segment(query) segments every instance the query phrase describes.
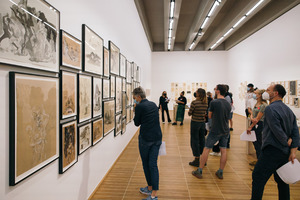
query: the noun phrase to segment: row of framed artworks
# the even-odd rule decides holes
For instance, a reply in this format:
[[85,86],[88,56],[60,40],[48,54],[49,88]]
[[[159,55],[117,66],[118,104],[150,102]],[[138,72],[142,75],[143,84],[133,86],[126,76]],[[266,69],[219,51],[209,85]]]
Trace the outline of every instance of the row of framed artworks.
[[291,106],[293,106],[296,108],[300,108],[300,80],[294,80],[290,81],[280,81],[270,83],[272,84],[280,84],[285,87],[286,93],[286,94],[284,98],[283,97],[283,102]]

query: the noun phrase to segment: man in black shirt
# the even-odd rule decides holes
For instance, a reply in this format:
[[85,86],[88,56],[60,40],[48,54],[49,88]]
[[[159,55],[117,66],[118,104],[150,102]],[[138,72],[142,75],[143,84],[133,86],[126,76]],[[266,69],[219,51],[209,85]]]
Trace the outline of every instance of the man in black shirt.
[[162,95],[159,100],[159,107],[162,113],[162,122],[165,123],[164,112],[165,111],[166,111],[169,124],[170,122],[171,124],[171,120],[169,114],[168,108],[168,104],[170,100],[167,96],[167,95],[166,91],[163,91]]

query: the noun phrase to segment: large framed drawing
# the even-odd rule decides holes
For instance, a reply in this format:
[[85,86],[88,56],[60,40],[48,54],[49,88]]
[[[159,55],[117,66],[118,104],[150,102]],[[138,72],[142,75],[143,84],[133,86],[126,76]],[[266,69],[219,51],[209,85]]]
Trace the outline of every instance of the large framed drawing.
[[132,85],[130,84],[126,84],[126,106],[130,106],[131,104],[132,89]]
[[59,96],[59,83],[58,78],[42,76],[25,74],[10,72],[9,75],[10,86],[9,107],[10,112],[9,121],[10,125],[9,152],[9,176],[10,174],[9,183],[11,186],[18,183],[56,159],[58,158],[59,140],[59,104],[58,100]]
[[126,119],[122,119],[122,130],[121,134],[124,134],[126,131]]
[[76,38],[70,34],[62,30],[60,30],[60,42],[61,40],[60,47],[60,65],[72,68],[79,70],[82,70],[82,58],[81,45],[81,41]]
[[61,93],[60,94],[61,99],[60,108],[60,113],[61,119],[64,119],[78,115],[77,114],[77,74],[69,72],[63,71],[61,71],[61,75],[60,84],[61,84],[60,88]]
[[98,143],[103,137],[103,120],[102,118],[94,121],[93,122],[93,139],[92,144],[94,145]]
[[109,41],[110,58],[110,73],[112,74],[119,75],[119,71],[120,57],[120,50],[113,42]]
[[115,93],[116,87],[115,89],[116,81],[116,77],[111,75],[110,80],[110,97],[113,97],[111,98],[115,97],[116,94]]
[[103,74],[103,39],[92,30],[87,25],[83,24],[82,27],[82,39],[83,59],[82,58],[83,62],[84,71],[93,73],[101,75]]
[[90,76],[83,75],[79,75],[79,92],[78,103],[79,101],[78,107],[79,113],[78,122],[80,123],[85,121],[91,119],[92,115],[92,80]]
[[59,173],[62,174],[72,166],[78,161],[77,146],[77,125],[76,121],[74,121],[61,125],[60,144],[60,150],[59,169]]
[[116,125],[115,128],[116,126],[115,136],[119,135],[121,133],[122,129],[122,117],[121,113],[119,114],[118,114],[115,116],[116,120]]
[[44,0],[14,0],[16,1],[8,0],[2,0],[0,8],[1,23],[0,24],[0,62],[8,64],[21,66],[55,72],[59,72],[59,41],[60,19],[60,12],[54,8]]
[[93,77],[93,117],[96,117],[101,115],[102,113],[102,82],[101,78],[99,78]]
[[120,55],[120,76],[124,77],[125,79],[126,75],[126,65],[127,61],[125,56],[121,54]]
[[88,123],[78,128],[78,154],[82,154],[85,151],[91,146],[92,140],[92,127],[91,123]]
[[103,76],[108,77],[109,77],[110,70],[109,65],[110,60],[109,51],[107,48],[103,47],[104,48],[103,51],[103,69],[104,67],[103,72]]
[[126,70],[126,81],[127,83],[131,83],[132,81],[132,65],[127,59],[127,62],[126,67],[127,65]]
[[125,118],[126,116],[126,92],[122,92],[122,118]]
[[297,95],[297,81],[289,81],[289,93],[290,91],[289,95],[293,96]]
[[118,113],[122,111],[122,78],[118,77],[116,77],[116,99],[115,97],[116,101],[116,113]]
[[111,97],[110,96],[110,80],[108,79],[103,79],[103,99]]
[[115,130],[115,101],[113,100],[109,100],[111,101],[105,101],[103,102],[104,116],[103,114],[104,120],[104,136],[105,136],[113,130]]

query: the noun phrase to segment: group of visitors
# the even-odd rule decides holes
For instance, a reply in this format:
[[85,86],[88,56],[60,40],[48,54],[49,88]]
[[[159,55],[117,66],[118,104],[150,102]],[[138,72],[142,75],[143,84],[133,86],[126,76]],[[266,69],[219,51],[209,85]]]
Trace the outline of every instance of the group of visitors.
[[[254,130],[257,140],[253,144],[256,150],[257,162],[249,163],[254,166],[252,177],[252,195],[251,200],[262,199],[264,187],[271,175],[274,174],[274,178],[278,185],[279,199],[290,199],[289,185],[283,182],[276,172],[277,169],[289,161],[294,162],[299,144],[299,132],[295,115],[282,101],[286,93],[284,88],[281,84],[272,85],[265,90],[261,89],[254,89],[254,84],[248,84],[246,99],[246,114],[250,122],[247,132],[249,134]],[[198,168],[192,172],[192,175],[198,178],[203,178],[202,174],[206,172],[205,167],[211,149],[221,152],[220,162],[220,166],[215,174],[219,179],[223,179],[223,171],[225,167],[227,159],[227,153],[226,149],[230,147],[230,131],[233,130],[232,123],[232,117],[234,109],[232,95],[229,91],[229,86],[220,84],[214,88],[215,98],[213,99],[211,93],[206,93],[205,89],[199,88],[194,94],[195,100],[190,103],[188,114],[191,118],[190,132],[191,142],[191,147],[194,158],[189,164]],[[143,89],[139,87],[133,90],[133,97],[137,103],[135,105],[135,113],[134,122],[136,126],[140,126],[139,145],[140,155],[142,160],[144,172],[148,186],[139,189],[141,193],[148,195],[147,199],[157,199],[157,192],[159,188],[159,176],[157,164],[157,160],[160,146],[162,142],[162,134],[159,119],[159,115],[156,104],[147,100]],[[178,120],[183,125],[185,106],[187,102],[182,91],[177,101],[178,105],[177,113],[174,125],[176,125]],[[165,110],[167,112],[168,122],[171,123],[168,111],[167,105],[170,101],[165,90],[159,100],[159,108],[163,115]],[[163,122],[164,124],[164,117],[162,117]]]

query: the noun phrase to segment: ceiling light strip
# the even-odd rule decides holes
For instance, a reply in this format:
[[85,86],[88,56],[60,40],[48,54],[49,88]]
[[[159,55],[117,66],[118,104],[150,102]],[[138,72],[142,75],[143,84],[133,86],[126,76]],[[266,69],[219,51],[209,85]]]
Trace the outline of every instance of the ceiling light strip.
[[175,4],[175,0],[171,0],[170,3],[170,9],[169,24],[168,40],[168,50],[172,49],[171,48],[172,36],[172,32],[174,20]]

